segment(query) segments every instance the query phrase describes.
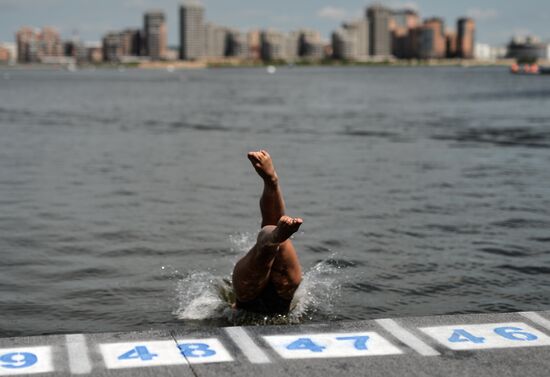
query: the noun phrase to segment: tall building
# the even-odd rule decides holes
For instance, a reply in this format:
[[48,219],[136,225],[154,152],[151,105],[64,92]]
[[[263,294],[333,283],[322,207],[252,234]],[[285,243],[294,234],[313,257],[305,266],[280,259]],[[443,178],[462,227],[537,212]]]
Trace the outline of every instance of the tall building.
[[369,20],[365,18],[352,22],[343,24],[343,27],[351,33],[356,40],[355,60],[364,61],[369,60],[370,50],[370,27]]
[[55,28],[51,27],[44,27],[39,35],[39,48],[38,53],[39,59],[46,57],[59,57],[63,56],[63,46],[59,32]]
[[357,56],[357,48],[358,42],[356,37],[348,30],[343,27],[332,33],[332,56],[334,59],[347,60],[356,60]]
[[248,51],[247,34],[235,29],[228,29],[227,31],[226,52],[226,56],[230,57],[234,57],[245,58],[248,56]]
[[458,20],[457,29],[457,57],[465,59],[471,59],[474,57],[475,37],[475,20],[468,18],[462,18]]
[[28,63],[37,62],[38,60],[37,53],[38,55],[38,34],[33,28],[27,27],[22,27],[17,31],[16,35],[16,39],[18,55],[18,63]]
[[186,3],[180,6],[180,59],[185,60],[193,60],[201,58],[203,54],[204,36],[204,27],[203,22],[204,12],[204,8],[197,3]]
[[[319,60],[324,57],[323,44],[321,40],[321,36],[319,32],[314,30],[305,29],[297,31],[297,40],[298,44],[297,49],[297,53],[300,58],[314,60]],[[289,37],[294,40],[293,36]]]
[[277,31],[271,30],[265,30],[260,33],[261,56],[262,60],[267,61],[281,60],[285,60],[292,59],[296,57],[297,53],[294,54],[294,56],[289,56],[289,50],[292,50],[289,47],[289,37],[283,33]]
[[16,34],[18,57],[18,61],[21,63],[29,63],[38,62],[53,57],[62,57],[64,52],[60,36],[56,29],[49,27],[44,27],[41,31],[37,31],[32,28],[26,27],[22,27]]
[[204,25],[204,44],[202,50],[203,51],[202,56],[210,58],[217,58],[224,57],[226,54],[228,33],[227,28],[209,22]]
[[416,57],[417,53],[415,43],[415,30],[420,24],[420,18],[417,12],[409,9],[403,9],[401,10],[397,10],[392,13],[392,18],[390,24],[390,28],[392,36],[392,54],[396,57],[402,59],[410,59]]
[[121,53],[125,56],[138,56],[142,55],[143,50],[142,45],[144,44],[142,32],[138,29],[126,29],[120,33]]
[[102,42],[102,54],[104,62],[119,62],[122,58],[124,56],[122,47],[121,32],[109,32],[103,37]]
[[420,29],[418,48],[418,57],[422,59],[437,59],[444,58],[446,53],[446,44],[443,19],[437,18],[432,18],[426,20]]
[[369,36],[370,41],[369,46],[370,55],[378,57],[386,57],[391,55],[391,44],[390,23],[392,15],[391,10],[380,5],[375,5],[367,8],[367,19],[368,17],[370,31]]
[[446,57],[449,58],[456,58],[457,54],[457,36],[455,32],[451,31],[447,31],[446,36],[445,34],[446,44]]
[[144,35],[146,56],[147,55],[153,60],[160,60],[165,58],[167,47],[167,30],[165,16],[162,11],[150,11],[144,14]]
[[261,32],[258,30],[252,30],[247,33],[246,37],[248,49],[248,58],[255,60],[261,59]]

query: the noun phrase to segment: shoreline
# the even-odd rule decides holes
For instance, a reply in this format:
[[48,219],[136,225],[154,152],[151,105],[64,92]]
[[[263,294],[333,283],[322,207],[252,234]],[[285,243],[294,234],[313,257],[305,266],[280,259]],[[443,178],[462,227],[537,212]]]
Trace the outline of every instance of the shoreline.
[[[449,59],[445,60],[405,60],[383,61],[354,62],[336,61],[322,61],[318,62],[302,61],[290,63],[284,62],[235,61],[200,61],[196,62],[176,61],[131,63],[109,64],[88,64],[76,65],[33,63],[29,64],[0,64],[0,69],[28,70],[39,69],[50,69],[54,70],[63,69],[71,70],[80,69],[114,69],[123,70],[127,69],[152,70],[166,70],[170,71],[225,68],[265,68],[270,66],[281,67],[335,67],[339,68],[348,67],[392,67],[396,68],[409,67],[435,67],[456,67],[469,68],[492,67],[509,67],[516,61],[512,59],[503,59],[491,61],[477,60],[464,60]],[[540,66],[550,65],[550,60],[540,61]]]

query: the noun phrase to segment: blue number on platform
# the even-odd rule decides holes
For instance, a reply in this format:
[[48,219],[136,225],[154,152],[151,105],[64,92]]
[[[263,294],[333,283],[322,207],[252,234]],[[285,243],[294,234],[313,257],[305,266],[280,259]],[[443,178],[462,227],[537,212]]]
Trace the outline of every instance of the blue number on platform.
[[354,347],[358,350],[367,350],[367,342],[369,338],[368,336],[347,336],[345,337],[338,337],[335,339],[340,340],[354,340]]
[[319,345],[318,345],[313,342],[310,338],[300,338],[288,345],[287,348],[289,350],[309,350],[312,352],[323,352],[323,350],[327,347]]
[[177,345],[184,357],[207,357],[215,355],[216,353],[214,350],[210,349],[208,344],[202,343],[185,343]]
[[463,329],[455,329],[453,333],[449,339],[448,340],[453,343],[462,342],[468,342],[468,341],[472,342],[476,344],[484,343],[485,342],[485,338],[481,337],[477,337],[475,336]]
[[158,354],[154,354],[150,353],[146,346],[136,346],[135,348],[123,354],[118,357],[119,360],[123,360],[140,359],[146,361],[152,360],[153,358],[158,356]]
[[0,356],[1,367],[11,369],[25,368],[34,365],[37,361],[37,356],[34,354],[26,352],[16,352],[12,353],[5,354]]
[[527,332],[521,331],[521,328],[513,327],[501,327],[493,329],[495,333],[507,339],[519,341],[533,341],[539,338],[535,335]]

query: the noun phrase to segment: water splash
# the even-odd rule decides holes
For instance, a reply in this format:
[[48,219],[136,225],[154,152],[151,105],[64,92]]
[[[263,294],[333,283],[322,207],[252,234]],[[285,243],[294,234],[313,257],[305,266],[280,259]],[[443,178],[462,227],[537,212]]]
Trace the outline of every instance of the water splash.
[[[192,272],[177,282],[176,293],[177,308],[174,310],[174,314],[178,319],[190,321],[215,320],[222,320],[228,324],[237,325],[292,324],[322,319],[331,316],[335,301],[340,297],[344,278],[340,271],[341,267],[333,263],[335,255],[316,264],[304,274],[302,282],[295,295],[291,305],[291,312],[287,315],[266,316],[234,309],[235,297],[229,276],[217,276],[209,272]],[[244,246],[245,241],[234,243]]]

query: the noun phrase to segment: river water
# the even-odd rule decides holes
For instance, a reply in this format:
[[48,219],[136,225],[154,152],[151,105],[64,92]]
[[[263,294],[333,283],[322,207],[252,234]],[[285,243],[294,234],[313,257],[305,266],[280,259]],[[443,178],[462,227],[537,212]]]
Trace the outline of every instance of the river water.
[[227,69],[190,71],[94,70],[79,71],[0,69],[0,336],[102,331],[121,331],[186,325],[193,326],[229,325],[237,321],[227,302],[231,293],[224,283],[236,262],[253,242],[259,226],[258,198],[262,187],[245,156],[248,150],[267,148],[277,165],[290,215],[303,217],[305,222],[294,241],[306,273],[290,323],[438,314],[550,309],[550,77],[511,76],[502,68],[281,68],[272,76],[263,69]]

